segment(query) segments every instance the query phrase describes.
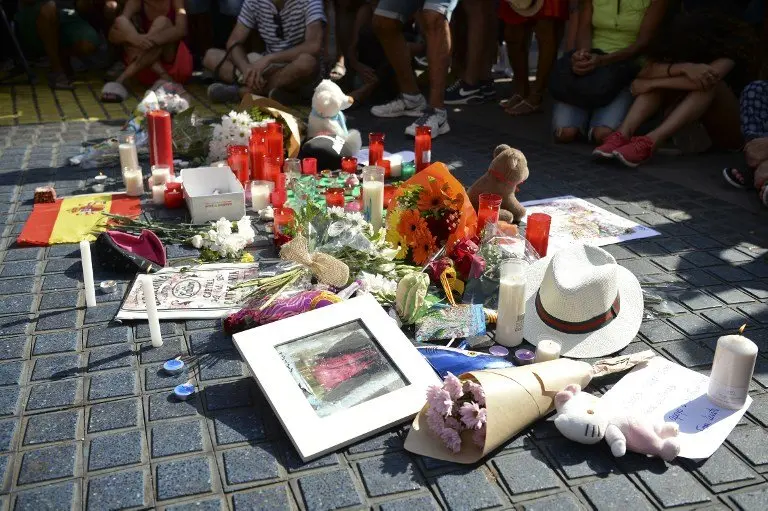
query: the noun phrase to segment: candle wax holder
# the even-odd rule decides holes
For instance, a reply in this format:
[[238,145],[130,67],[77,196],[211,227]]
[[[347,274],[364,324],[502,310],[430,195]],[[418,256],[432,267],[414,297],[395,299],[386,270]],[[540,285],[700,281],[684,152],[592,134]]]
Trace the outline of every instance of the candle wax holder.
[[384,143],[385,137],[384,133],[369,133],[369,165],[374,165],[380,160],[384,158]]
[[478,234],[482,232],[487,223],[495,224],[498,223],[500,207],[503,198],[499,195],[490,193],[484,193],[479,195],[478,201],[477,232]]
[[341,161],[341,170],[348,173],[353,174],[357,172],[357,167],[358,163],[357,158],[353,157],[343,157]]
[[535,213],[528,215],[526,222],[526,238],[541,257],[545,257],[547,254],[549,237],[551,222],[551,216],[543,213]]
[[420,172],[426,168],[431,164],[431,151],[432,141],[431,128],[428,126],[417,126],[415,134],[415,146],[414,150],[415,154],[415,162],[416,172]]
[[166,208],[173,209],[181,208],[184,203],[184,199],[182,191],[178,189],[170,189],[166,188],[165,193],[165,204]]
[[306,175],[317,175],[317,158],[308,158],[302,159],[302,173]]
[[344,190],[343,188],[328,188],[325,193],[326,207],[344,207],[345,203]]
[[292,232],[295,220],[295,213],[293,209],[285,207],[275,207],[274,210],[273,231],[275,238],[275,244],[278,248],[292,239]]

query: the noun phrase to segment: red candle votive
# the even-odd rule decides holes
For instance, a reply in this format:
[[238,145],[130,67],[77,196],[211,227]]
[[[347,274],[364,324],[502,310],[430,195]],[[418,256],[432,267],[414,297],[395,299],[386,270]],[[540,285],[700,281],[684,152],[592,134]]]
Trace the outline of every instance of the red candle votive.
[[304,158],[302,161],[302,174],[309,175],[317,175],[317,158]]
[[345,203],[344,188],[328,188],[325,193],[326,205],[328,207],[344,207]]
[[428,126],[416,126],[415,143],[415,160],[416,172],[420,172],[431,164],[431,149],[432,143],[431,128]]
[[378,161],[383,159],[384,155],[384,143],[385,137],[384,133],[369,133],[369,165],[375,165]]
[[274,212],[273,230],[275,238],[275,245],[279,247],[292,239],[290,232],[295,220],[295,213],[291,208],[283,207],[275,207]]
[[263,170],[265,178],[264,180],[268,180],[272,181],[276,183],[277,177],[281,172],[281,163],[279,159],[267,156],[265,156],[263,162],[264,160],[264,170]]
[[526,238],[536,251],[539,253],[540,257],[545,257],[547,253],[550,228],[551,224],[551,216],[543,213],[535,213],[528,215],[526,222]]
[[248,147],[243,145],[230,145],[228,148],[228,162],[231,170],[244,187],[250,178],[249,157]]
[[175,176],[173,160],[172,129],[172,122],[170,113],[163,110],[152,110],[147,115],[147,120],[149,139],[150,165],[166,165],[169,167],[171,176]]
[[498,223],[500,206],[503,198],[499,195],[490,193],[484,193],[479,195],[478,204],[477,234],[482,232],[488,222],[489,223],[493,224]]
[[380,167],[384,169],[384,175],[385,179],[390,177],[391,175],[391,163],[389,160],[385,159],[381,159],[377,161],[376,166]]
[[384,188],[384,208],[388,210],[390,202],[393,198],[397,188],[395,185],[387,184]]
[[169,188],[167,185],[164,194],[165,204],[166,208],[173,209],[182,207],[184,203],[184,199],[182,191],[180,188]]
[[251,165],[251,176],[252,180],[267,180],[264,171],[265,139],[267,130],[266,126],[257,126],[252,128],[251,129],[251,136],[249,140],[249,153]]
[[283,128],[281,124],[277,122],[272,122],[267,124],[266,143],[267,153],[270,157],[278,159],[281,164],[285,157],[283,146]]
[[356,157],[342,157],[341,162],[341,170],[350,174],[357,173],[357,166],[358,162]]

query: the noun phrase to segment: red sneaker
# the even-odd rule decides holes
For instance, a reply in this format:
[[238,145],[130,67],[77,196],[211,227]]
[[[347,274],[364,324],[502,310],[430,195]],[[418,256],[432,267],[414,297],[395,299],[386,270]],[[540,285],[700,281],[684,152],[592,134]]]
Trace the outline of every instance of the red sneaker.
[[654,144],[653,140],[646,136],[636,136],[631,138],[629,143],[615,150],[612,154],[628,167],[634,168],[651,158],[654,152]]
[[630,143],[630,139],[626,137],[620,132],[617,131],[610,134],[601,145],[595,148],[592,153],[596,157],[607,159],[613,159],[615,151],[625,145]]

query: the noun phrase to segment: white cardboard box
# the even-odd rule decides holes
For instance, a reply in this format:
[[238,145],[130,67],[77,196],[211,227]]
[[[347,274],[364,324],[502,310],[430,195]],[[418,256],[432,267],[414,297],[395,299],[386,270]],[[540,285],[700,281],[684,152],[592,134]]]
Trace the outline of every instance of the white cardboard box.
[[[183,169],[181,175],[184,186],[184,196],[191,215],[192,223],[199,224],[218,220],[223,217],[231,221],[237,221],[246,215],[244,189],[229,167],[224,167],[207,167]],[[213,194],[215,190],[219,190],[217,194]]]

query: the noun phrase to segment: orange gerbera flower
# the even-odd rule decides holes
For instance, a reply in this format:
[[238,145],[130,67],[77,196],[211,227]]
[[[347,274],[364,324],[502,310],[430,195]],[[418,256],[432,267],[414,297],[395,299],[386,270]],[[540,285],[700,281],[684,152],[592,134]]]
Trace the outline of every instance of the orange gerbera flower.
[[429,229],[425,227],[417,232],[413,242],[411,243],[412,249],[412,255],[414,263],[421,265],[426,264],[429,259],[437,250],[436,239],[429,230]]
[[436,179],[432,178],[426,184],[423,188],[419,196],[417,206],[419,210],[424,212],[438,209],[444,206],[445,197],[441,189],[440,183]]
[[414,240],[417,232],[421,230],[428,230],[426,222],[420,215],[419,211],[415,210],[407,210],[402,213],[397,229],[401,236],[409,243]]

